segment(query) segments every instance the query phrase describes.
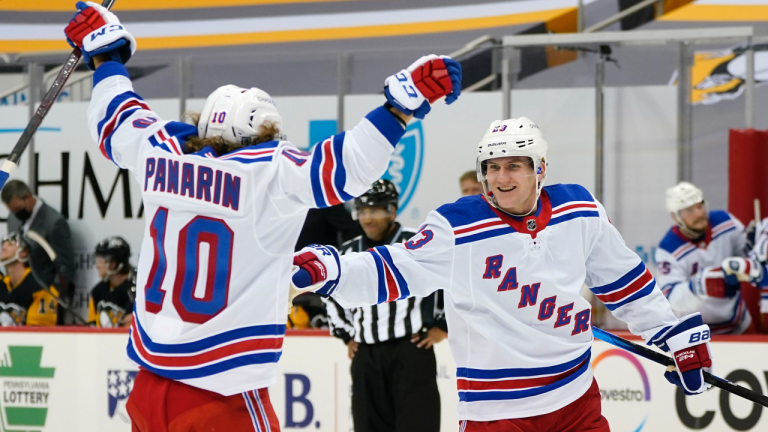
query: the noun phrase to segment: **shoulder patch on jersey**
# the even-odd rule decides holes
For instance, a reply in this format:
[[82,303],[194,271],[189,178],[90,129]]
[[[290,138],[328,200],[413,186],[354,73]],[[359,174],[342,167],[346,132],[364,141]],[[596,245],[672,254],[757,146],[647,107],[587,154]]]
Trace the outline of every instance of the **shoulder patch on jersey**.
[[443,205],[436,211],[447,220],[453,229],[456,245],[468,243],[502,235],[514,233],[514,229],[500,218],[480,195],[462,198],[451,204]]
[[437,209],[437,212],[445,218],[450,224],[454,228],[470,224],[479,221],[492,218],[501,220],[497,216],[491,209],[489,204],[480,195],[463,197],[453,203],[443,205]]
[[728,232],[735,231],[737,226],[733,216],[724,210],[714,210],[709,212],[709,220],[711,232],[711,240],[713,240]]
[[711,210],[709,213],[709,223],[713,228],[721,223],[726,222],[732,220],[731,215],[727,211],[721,210]]
[[576,184],[557,184],[553,185],[550,185],[543,188],[548,193],[553,210],[561,205],[573,202],[594,202],[595,200],[587,189],[580,185]]
[[542,189],[548,194],[552,209],[552,216],[549,225],[553,225],[577,218],[590,217],[599,217],[598,207],[590,192],[580,185],[576,184],[556,184],[554,185],[546,186]]
[[678,261],[692,252],[697,249],[697,246],[691,242],[683,238],[675,231],[675,227],[671,227],[662,239],[659,245],[659,248],[669,253]]

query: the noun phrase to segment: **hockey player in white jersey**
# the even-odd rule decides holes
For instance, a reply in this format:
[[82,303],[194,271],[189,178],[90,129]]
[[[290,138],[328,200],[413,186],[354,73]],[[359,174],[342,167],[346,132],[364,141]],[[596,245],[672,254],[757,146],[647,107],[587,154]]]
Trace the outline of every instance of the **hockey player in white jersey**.
[[736,273],[737,277],[749,280],[759,271],[760,275],[757,285],[761,292],[760,305],[760,312],[762,316],[762,324],[765,329],[768,325],[768,223],[768,217],[754,223],[750,223],[750,229],[747,237],[748,263],[759,266],[759,270],[750,274],[740,273]]
[[[524,117],[492,123],[477,147],[476,171],[484,189],[484,195],[465,197],[432,211],[416,235],[403,245],[380,246],[366,252],[339,256],[331,247],[308,247],[297,253],[293,283],[332,297],[343,307],[355,307],[428,294],[437,289],[444,288],[450,347],[456,363],[461,431],[606,431],[610,428],[601,413],[600,396],[590,365],[592,336],[590,303],[579,295],[585,283],[616,317],[627,322],[631,331],[674,355],[678,370],[666,373],[666,377],[689,393],[702,393],[708,386],[702,378],[702,368],[710,367],[709,330],[697,313],[677,319],[647,268],[611,224],[602,205],[583,186],[562,184],[542,187],[547,173],[547,144],[536,124]],[[306,266],[323,266],[327,278],[312,278]]]
[[391,155],[412,116],[423,118],[434,102],[444,97],[449,104],[460,94],[461,68],[448,57],[427,56],[386,80],[386,103],[370,113],[354,128],[317,144],[311,153],[302,152],[278,136],[282,120],[270,96],[262,90],[223,86],[208,97],[196,126],[162,119],[135,93],[124,64],[135,50],[135,41],[113,14],[95,3],[80,3],[76,15],[65,31],[71,44],[82,49],[85,63],[94,69],[92,98],[88,113],[89,128],[103,155],[119,167],[129,170],[140,184],[147,220],[138,266],[136,305],[127,352],[141,367],[127,405],[135,431],[280,431],[265,388],[275,382],[285,328],[293,248],[308,209],[339,204],[365,192],[386,170]]
[[742,223],[732,215],[722,210],[708,211],[702,191],[689,182],[681,182],[666,191],[666,207],[675,224],[664,236],[655,252],[658,283],[676,315],[681,317],[699,311],[704,322],[709,325],[713,333],[743,333],[751,325],[751,318],[740,292],[740,280],[755,284],[760,276],[760,266],[755,265],[752,259],[745,257],[745,246],[746,238]]

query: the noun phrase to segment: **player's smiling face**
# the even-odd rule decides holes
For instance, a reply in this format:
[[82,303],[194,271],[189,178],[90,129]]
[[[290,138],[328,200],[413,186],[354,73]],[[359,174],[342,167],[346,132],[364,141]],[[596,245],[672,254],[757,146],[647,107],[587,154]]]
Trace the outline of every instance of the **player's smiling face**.
[[532,161],[529,157],[513,156],[488,160],[486,164],[487,169],[486,176],[489,188],[496,200],[497,205],[503,210],[512,214],[524,214],[530,212],[536,199],[536,176],[534,172]]

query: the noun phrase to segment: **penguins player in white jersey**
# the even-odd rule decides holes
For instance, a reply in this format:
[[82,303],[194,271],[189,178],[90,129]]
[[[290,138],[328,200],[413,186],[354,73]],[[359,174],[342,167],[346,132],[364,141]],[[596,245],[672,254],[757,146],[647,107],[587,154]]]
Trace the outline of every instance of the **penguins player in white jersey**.
[[[492,122],[477,147],[476,171],[485,193],[460,199],[431,212],[415,236],[404,244],[380,246],[365,252],[340,256],[331,247],[308,247],[296,254],[293,284],[331,297],[346,309],[427,294],[444,288],[451,351],[457,365],[460,431],[609,431],[609,425],[601,413],[600,396],[590,365],[592,336],[590,303],[579,295],[585,283],[616,317],[628,323],[631,332],[673,354],[678,368],[665,374],[669,381],[682,387],[687,394],[702,393],[708,386],[703,380],[702,369],[712,367],[708,328],[697,313],[678,319],[640,258],[628,248],[609,220],[602,205],[582,186],[565,183],[542,187],[547,174],[547,143],[537,125],[525,117]],[[313,267],[323,267],[325,278],[317,278]]]
[[224,86],[209,95],[196,125],[163,120],[135,93],[125,65],[137,44],[116,16],[94,2],[77,3],[78,12],[65,30],[69,42],[82,50],[84,62],[94,70],[92,97],[88,112],[89,128],[103,155],[119,167],[129,170],[140,184],[147,220],[138,261],[135,307],[127,350],[129,357],[141,366],[127,404],[134,432],[203,430],[276,432],[280,429],[266,389],[275,382],[285,328],[293,250],[308,209],[340,204],[364,193],[385,171],[410,117],[423,118],[438,99],[454,102],[460,93],[461,67],[448,57],[426,56],[386,80],[386,103],[371,112],[352,129],[319,142],[310,153],[300,151],[281,135],[282,119],[271,97],[261,89]]
[[732,215],[723,210],[708,211],[702,190],[688,182],[682,182],[666,190],[666,207],[675,223],[662,239],[655,253],[658,282],[677,316],[682,316],[699,311],[704,322],[709,325],[713,333],[742,333],[749,328],[752,319],[740,291],[741,281],[756,284],[761,276],[761,267],[745,256],[746,237],[742,223]]

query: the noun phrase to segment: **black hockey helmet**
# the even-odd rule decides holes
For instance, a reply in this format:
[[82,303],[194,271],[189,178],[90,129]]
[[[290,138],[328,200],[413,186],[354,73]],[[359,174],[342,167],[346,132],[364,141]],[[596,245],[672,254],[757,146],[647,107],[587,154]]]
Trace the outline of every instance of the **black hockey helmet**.
[[122,238],[118,236],[114,236],[105,239],[98,243],[95,249],[95,256],[102,257],[106,260],[115,262],[119,265],[122,264],[125,269],[129,268],[129,260],[131,253],[129,244]]
[[385,179],[381,179],[376,181],[371,185],[370,189],[361,196],[355,199],[355,208],[380,206],[388,209],[390,205],[397,209],[399,194],[395,186],[391,181]]

